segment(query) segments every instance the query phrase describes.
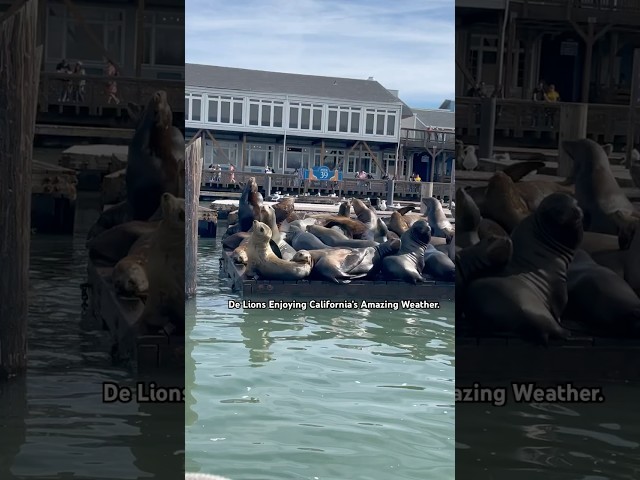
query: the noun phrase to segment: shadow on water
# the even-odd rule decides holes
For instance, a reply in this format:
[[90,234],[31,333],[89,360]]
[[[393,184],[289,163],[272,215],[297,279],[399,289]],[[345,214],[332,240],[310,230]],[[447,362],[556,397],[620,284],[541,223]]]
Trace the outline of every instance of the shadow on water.
[[445,305],[438,311],[298,310],[294,311],[236,310],[228,308],[228,301],[239,299],[218,272],[218,243],[201,239],[199,254],[198,297],[187,304],[186,384],[187,470],[225,475],[233,479],[264,480],[287,478],[330,479],[363,478],[425,479],[452,479],[454,474],[453,305]]
[[0,479],[80,479],[103,480],[181,477],[183,470],[183,406],[128,403],[103,403],[102,398],[102,384],[109,381],[132,387],[137,380],[127,369],[112,364],[108,333],[82,313],[81,284],[86,281],[85,236],[97,213],[95,197],[79,196],[76,222],[75,236],[33,235],[31,244],[28,370],[26,376],[0,386]]

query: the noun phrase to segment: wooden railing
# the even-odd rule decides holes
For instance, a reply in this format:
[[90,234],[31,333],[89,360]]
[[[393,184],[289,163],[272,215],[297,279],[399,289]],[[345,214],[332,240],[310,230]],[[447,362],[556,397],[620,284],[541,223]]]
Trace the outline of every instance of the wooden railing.
[[443,132],[434,130],[402,128],[401,130],[400,141],[404,148],[421,148],[427,150],[439,150],[443,149],[448,150],[453,150],[455,146],[455,133]]
[[528,5],[557,6],[567,7],[571,9],[594,9],[604,11],[617,11],[640,12],[640,0],[553,0],[516,0],[514,1]]
[[[82,76],[70,74],[48,73],[41,73],[38,104],[40,112],[59,111],[66,106],[88,109],[88,115],[100,115],[103,108],[126,109],[128,101],[138,104],[144,103],[155,91],[164,90],[167,94],[167,98],[173,112],[184,113],[184,81],[121,77],[110,77]],[[115,81],[116,87],[115,95],[120,103],[115,102],[108,93],[108,84]]]
[[[327,181],[301,180],[297,175],[256,173],[250,172],[237,172],[223,171],[218,174],[205,170],[202,177],[203,192],[209,186],[218,189],[230,189],[237,188],[246,183],[249,177],[254,177],[259,188],[266,190],[269,176],[271,181],[271,192],[293,192],[298,194],[309,193],[316,193],[327,194],[334,193],[340,196],[347,195],[368,196],[386,198],[388,186],[388,181],[379,179],[345,179],[333,182]],[[397,197],[404,198],[419,198],[422,182],[404,181],[395,180],[394,185],[394,192]],[[452,184],[434,182],[433,195],[442,198],[449,197]]]
[[[505,131],[509,137],[517,138],[522,137],[529,133],[540,134],[547,131],[552,136],[558,133],[562,103],[537,102],[514,99],[497,100],[496,125],[496,131]],[[595,140],[605,142],[624,142],[627,134],[627,130],[630,114],[630,107],[621,105],[589,104],[588,110],[587,135]],[[480,98],[456,97],[456,128],[458,135],[464,138],[477,137],[480,126]]]

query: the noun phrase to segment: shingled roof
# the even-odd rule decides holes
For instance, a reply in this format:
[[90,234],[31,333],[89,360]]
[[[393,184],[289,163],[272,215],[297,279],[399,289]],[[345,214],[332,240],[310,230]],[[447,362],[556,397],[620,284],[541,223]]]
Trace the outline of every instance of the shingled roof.
[[416,114],[418,121],[422,123],[424,127],[455,128],[455,113],[449,110],[435,109],[418,109],[414,108],[413,111]]
[[185,64],[185,82],[187,86],[196,87],[230,89],[250,92],[309,96],[365,102],[384,103],[402,103],[402,118],[407,117],[413,114],[410,108],[375,80],[366,80],[284,73],[194,64]]

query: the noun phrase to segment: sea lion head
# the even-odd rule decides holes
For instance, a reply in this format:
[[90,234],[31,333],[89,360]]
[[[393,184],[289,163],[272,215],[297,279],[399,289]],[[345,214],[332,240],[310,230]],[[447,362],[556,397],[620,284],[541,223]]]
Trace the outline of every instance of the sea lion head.
[[265,205],[263,204],[260,208],[260,218],[262,222],[266,224],[272,228],[276,223],[276,213],[273,207],[269,205]]
[[246,265],[248,264],[248,257],[246,249],[237,249],[232,252],[231,257],[231,258],[235,264],[239,264]]
[[352,205],[350,200],[345,200],[347,201],[342,202],[339,208],[339,210],[338,215],[343,216],[349,217],[350,215],[351,207]]
[[249,177],[246,184],[248,187],[250,192],[254,193],[258,192],[258,186],[255,177]]
[[152,95],[147,107],[151,109],[155,112],[155,116],[156,126],[165,129],[167,129],[172,126],[173,118],[171,109],[167,101],[167,97],[166,92],[162,90],[158,90]]
[[369,211],[368,207],[361,200],[357,199],[352,199],[351,204],[356,215],[364,211]]
[[593,140],[587,139],[581,139],[577,140],[565,140],[561,143],[563,151],[571,158],[573,165],[572,177],[581,172],[591,172],[594,166],[599,164],[608,166],[609,161],[608,157],[610,156],[612,149],[610,145],[603,147]]
[[182,228],[184,228],[185,220],[185,214],[184,199],[178,198],[169,193],[164,193],[161,198],[161,206],[163,223]]
[[259,243],[268,243],[272,236],[272,232],[268,225],[264,223],[254,219],[251,232],[251,238]]
[[428,222],[423,219],[419,219],[421,220],[416,221],[405,234],[409,234],[413,240],[420,244],[425,246],[429,244],[432,234],[432,230]]
[[573,250],[582,242],[583,234],[583,213],[575,198],[565,193],[553,193],[542,200],[538,208],[534,214],[538,227],[543,229],[545,233],[557,242],[564,246]]
[[137,296],[145,293],[148,291],[149,285],[148,278],[145,269],[138,263],[126,264],[125,270],[120,270],[124,267],[119,263],[114,271],[114,287],[119,294],[126,296]]
[[291,259],[292,262],[308,265],[313,266],[313,259],[309,251],[302,249],[304,250],[299,250]]

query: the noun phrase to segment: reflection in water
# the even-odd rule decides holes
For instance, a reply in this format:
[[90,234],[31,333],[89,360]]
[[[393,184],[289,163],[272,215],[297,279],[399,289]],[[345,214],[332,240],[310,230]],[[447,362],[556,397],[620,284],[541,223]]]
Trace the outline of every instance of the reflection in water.
[[187,388],[187,470],[224,475],[235,480],[298,478],[317,479],[452,479],[454,475],[453,342],[452,305],[444,305],[442,310],[429,312],[345,311],[340,310],[292,312],[228,309],[228,299],[238,299],[218,276],[218,254],[216,242],[201,240],[199,256],[198,298],[188,304],[186,376]]
[[[132,387],[137,380],[125,369],[112,365],[108,335],[101,327],[81,314],[81,285],[86,279],[86,262],[84,246],[87,228],[96,217],[95,197],[79,197],[76,224],[77,231],[75,237],[35,235],[32,239],[30,277],[29,356],[27,376],[5,384],[0,384],[0,479],[64,479],[71,478],[101,480],[180,477],[183,467],[183,405],[163,405],[102,403],[102,383],[109,381]],[[172,380],[160,379],[162,384]]]
[[605,404],[518,404],[508,403],[503,407],[489,407],[485,405],[458,404],[456,410],[457,423],[456,436],[456,477],[483,480],[506,480],[516,478],[526,480],[544,480],[550,478],[562,480],[637,480],[640,476],[640,414],[637,407],[637,400],[640,386],[631,384],[619,385],[603,385],[606,400]]

